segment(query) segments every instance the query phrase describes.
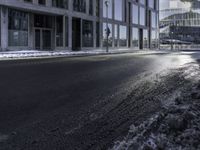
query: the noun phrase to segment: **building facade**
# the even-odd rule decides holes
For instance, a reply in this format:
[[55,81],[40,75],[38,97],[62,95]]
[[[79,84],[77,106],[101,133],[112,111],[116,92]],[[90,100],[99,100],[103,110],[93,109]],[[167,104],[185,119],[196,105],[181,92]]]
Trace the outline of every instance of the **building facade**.
[[159,0],[109,0],[108,11],[106,10],[105,0],[0,0],[0,24],[1,28],[0,32],[0,47],[1,51],[12,50],[36,49],[39,50],[62,50],[101,49],[107,45],[106,27],[106,23],[108,20],[108,25],[110,32],[108,43],[111,48],[116,49],[126,48],[135,49],[144,49],[157,48],[158,44],[158,20]]
[[186,45],[189,49],[193,46],[198,46],[200,43],[200,1],[196,0],[190,0],[192,1],[186,0],[168,0],[164,1],[160,1],[160,43],[164,45],[171,44],[182,45]]

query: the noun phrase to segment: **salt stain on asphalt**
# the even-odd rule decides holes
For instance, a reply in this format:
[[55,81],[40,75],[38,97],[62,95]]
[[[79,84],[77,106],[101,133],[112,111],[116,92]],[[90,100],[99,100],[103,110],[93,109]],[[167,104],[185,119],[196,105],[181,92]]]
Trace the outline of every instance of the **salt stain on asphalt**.
[[0,133],[0,142],[2,142],[7,140],[9,136],[8,135],[4,135]]

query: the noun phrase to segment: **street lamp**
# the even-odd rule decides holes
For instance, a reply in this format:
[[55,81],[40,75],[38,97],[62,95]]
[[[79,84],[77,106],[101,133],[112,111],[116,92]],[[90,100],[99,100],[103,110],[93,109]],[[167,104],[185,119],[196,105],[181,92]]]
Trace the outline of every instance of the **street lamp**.
[[106,39],[107,37],[106,41],[107,39],[106,52],[109,52],[109,38],[108,40],[109,37],[109,33],[110,35],[109,31],[108,22],[108,6],[110,2],[108,1],[110,0],[105,0],[106,12]]

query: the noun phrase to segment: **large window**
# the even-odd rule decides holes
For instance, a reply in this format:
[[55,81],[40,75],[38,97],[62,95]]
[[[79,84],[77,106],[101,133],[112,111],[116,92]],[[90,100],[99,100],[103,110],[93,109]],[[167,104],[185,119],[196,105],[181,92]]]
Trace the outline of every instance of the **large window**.
[[148,37],[148,30],[144,29],[143,32],[143,48],[149,48],[149,43],[148,40],[149,42]]
[[139,32],[138,28],[134,27],[132,29],[132,46],[136,48],[140,47],[139,46]]
[[93,0],[89,0],[89,14],[92,15],[93,15]]
[[52,17],[50,16],[44,15],[40,15],[36,14],[35,16],[34,14],[34,27],[48,28],[52,28]]
[[26,2],[32,2],[32,0],[23,0]]
[[[113,43],[112,35],[113,29],[112,28],[112,24],[108,24],[108,30],[110,33],[108,39],[108,44],[111,48],[112,46],[112,41]],[[107,29],[106,27],[106,23],[103,23],[103,46],[106,47],[107,43],[107,37],[106,33]]]
[[[110,3],[108,5],[108,18],[112,19],[112,9],[113,11],[112,4],[112,0],[109,0]],[[106,0],[103,0],[103,17],[105,17],[106,19],[107,15],[107,9],[105,3]]]
[[82,43],[83,47],[93,47],[93,22],[91,21],[83,20],[82,26],[83,24],[82,29]]
[[132,23],[134,24],[138,24],[138,19],[139,21],[138,17],[139,19],[138,13],[139,15],[138,11],[139,13],[138,5],[134,4],[133,3],[132,10]]
[[158,46],[158,35],[156,31],[157,30],[152,30],[151,35],[151,48],[157,48]]
[[96,47],[99,47],[100,45],[100,26],[99,22],[96,22]]
[[67,9],[68,7],[68,0],[53,0],[52,3],[52,4],[54,7],[65,8]]
[[13,10],[9,9],[8,16],[8,45],[11,46],[28,46],[28,14],[24,12]]
[[122,1],[125,1],[123,0],[116,0],[114,1],[115,7],[115,14],[114,12],[115,16],[115,20],[123,21],[122,20],[122,12],[123,14],[122,9],[122,5],[123,7]]
[[154,8],[155,4],[154,5],[155,1],[153,0],[149,0],[149,2],[148,3],[150,8]]
[[145,0],[140,0],[140,3],[144,5],[145,4]]
[[38,4],[43,5],[47,4],[46,3],[46,0],[38,0]]
[[157,22],[156,17],[156,13],[155,12],[151,12],[151,26],[154,28],[156,28]]
[[145,16],[146,12],[145,14],[145,8],[141,7],[140,8],[140,25],[146,26],[145,25],[146,17]]
[[127,45],[127,27],[125,26],[120,26],[119,39],[119,46],[122,47],[126,47]]
[[115,27],[114,30],[114,43],[115,47],[118,47],[118,25],[113,26]]
[[100,13],[100,0],[96,0],[96,16],[99,17]]
[[63,16],[57,16],[56,19],[56,46],[58,47],[62,47],[63,45]]
[[86,13],[86,0],[73,0],[73,7],[74,11],[76,11]]

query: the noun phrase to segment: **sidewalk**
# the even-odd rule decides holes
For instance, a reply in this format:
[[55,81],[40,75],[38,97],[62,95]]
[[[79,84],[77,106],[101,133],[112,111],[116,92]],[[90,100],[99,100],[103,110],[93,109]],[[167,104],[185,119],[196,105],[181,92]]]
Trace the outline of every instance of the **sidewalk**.
[[163,53],[167,51],[151,50],[134,50],[126,49],[128,50],[123,49],[121,50],[109,50],[109,52],[106,52],[106,50],[91,50],[73,51],[61,50],[47,51],[29,50],[14,51],[0,52],[0,60],[4,60],[21,59],[39,58],[62,57],[65,57],[80,56],[100,55],[111,54],[131,53],[158,53],[162,52]]

